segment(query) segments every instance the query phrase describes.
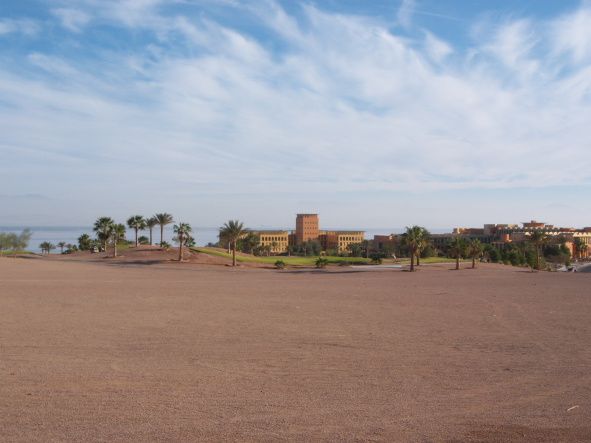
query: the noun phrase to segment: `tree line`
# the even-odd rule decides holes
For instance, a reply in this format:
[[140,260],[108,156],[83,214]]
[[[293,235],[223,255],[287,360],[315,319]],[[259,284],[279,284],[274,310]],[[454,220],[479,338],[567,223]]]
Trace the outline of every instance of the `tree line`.
[[9,232],[3,233],[5,232],[0,233],[0,256],[6,251],[13,253],[21,252],[26,250],[30,241],[33,232],[29,229],[24,229],[20,234]]

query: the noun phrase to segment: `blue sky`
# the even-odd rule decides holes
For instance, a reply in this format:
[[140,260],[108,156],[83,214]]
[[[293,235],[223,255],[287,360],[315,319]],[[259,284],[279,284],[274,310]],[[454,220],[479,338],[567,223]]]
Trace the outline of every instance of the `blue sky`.
[[250,226],[291,227],[296,212],[319,212],[325,227],[398,227],[418,223],[432,228],[514,222],[535,218],[559,225],[591,226],[591,205],[587,202],[591,187],[591,2],[536,0],[511,1],[361,0],[288,1],[196,0],[55,0],[49,1],[5,0],[0,5],[0,173],[2,177],[0,225],[85,225],[104,214],[123,219],[132,214],[165,211],[199,226],[216,226],[231,218],[241,218]]

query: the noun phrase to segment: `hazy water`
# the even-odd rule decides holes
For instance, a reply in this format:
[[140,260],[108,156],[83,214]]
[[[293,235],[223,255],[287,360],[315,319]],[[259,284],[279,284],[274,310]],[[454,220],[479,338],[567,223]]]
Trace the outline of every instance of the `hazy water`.
[[[35,252],[40,252],[39,246],[42,242],[49,241],[55,245],[59,242],[63,241],[67,243],[77,244],[79,236],[86,233],[92,237],[95,237],[91,227],[57,227],[29,226],[33,233],[29,245],[28,250]],[[217,243],[219,228],[215,227],[198,227],[193,229],[192,235],[196,240],[197,246],[203,246],[209,243]],[[403,232],[403,228],[374,228],[365,230],[365,239],[373,239],[374,235],[397,233]],[[173,231],[173,225],[167,225],[164,231],[164,240],[172,245]],[[0,227],[0,232],[12,232],[19,233],[27,226],[9,226],[5,227]],[[160,241],[160,231],[159,227],[155,227],[153,231],[153,242],[156,243]],[[126,239],[134,241],[134,231],[127,229]],[[449,230],[441,229],[434,229],[430,232],[436,233],[449,232]],[[141,231],[139,235],[149,236],[148,231]],[[333,228],[324,228],[327,230],[333,230]]]

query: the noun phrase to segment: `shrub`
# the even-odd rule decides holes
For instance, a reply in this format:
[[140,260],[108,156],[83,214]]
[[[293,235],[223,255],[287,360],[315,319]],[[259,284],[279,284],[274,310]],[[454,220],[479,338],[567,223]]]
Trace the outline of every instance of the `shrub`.
[[165,250],[167,250],[171,248],[170,244],[165,241],[164,241],[160,243],[161,248]]
[[284,269],[285,267],[286,266],[284,261],[282,260],[277,260],[275,263],[275,267],[278,269]]
[[380,254],[373,254],[369,257],[371,258],[371,263],[374,264],[382,264],[382,255]]
[[338,261],[338,266],[349,266],[352,264],[348,261],[340,261],[339,263]]
[[320,257],[316,260],[316,268],[325,268],[328,264],[328,260],[324,258]]

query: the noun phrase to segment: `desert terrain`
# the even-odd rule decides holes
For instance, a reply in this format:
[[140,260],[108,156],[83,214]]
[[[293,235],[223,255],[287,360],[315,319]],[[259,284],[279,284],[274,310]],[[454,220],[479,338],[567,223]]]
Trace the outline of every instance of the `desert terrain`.
[[50,441],[352,441],[591,441],[591,274],[531,272],[501,265],[482,265],[476,270],[451,271],[452,265],[424,265],[416,274],[393,269],[362,272],[351,268],[273,270],[254,267],[228,268],[221,258],[194,257],[185,264],[163,261],[146,256],[113,260],[91,257],[45,258],[0,258],[0,440],[13,442]]

